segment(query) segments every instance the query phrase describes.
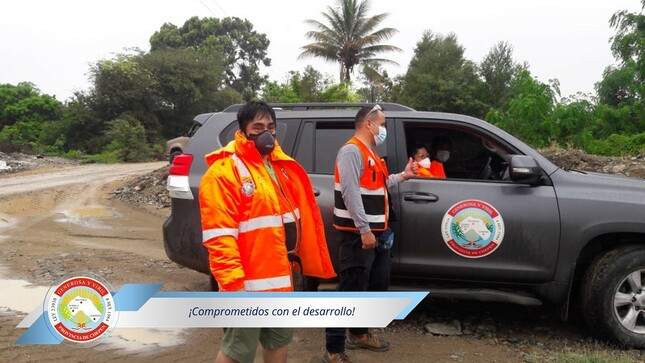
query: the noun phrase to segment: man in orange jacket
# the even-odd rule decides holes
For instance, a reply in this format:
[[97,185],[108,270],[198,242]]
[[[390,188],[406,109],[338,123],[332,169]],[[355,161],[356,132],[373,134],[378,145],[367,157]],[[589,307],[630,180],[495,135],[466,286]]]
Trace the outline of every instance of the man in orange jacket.
[[[252,101],[241,107],[237,115],[239,126],[234,141],[205,157],[209,167],[201,181],[199,193],[204,245],[209,251],[211,272],[218,283],[220,291],[293,291],[292,261],[298,261],[297,267],[303,275],[327,278],[335,276],[327,248],[323,223],[310,180],[305,171],[297,162],[282,151],[276,140],[276,122],[274,110],[264,102]],[[286,362],[287,344],[291,341],[292,328],[227,328],[215,362],[253,362],[258,339],[264,347],[264,362]]]

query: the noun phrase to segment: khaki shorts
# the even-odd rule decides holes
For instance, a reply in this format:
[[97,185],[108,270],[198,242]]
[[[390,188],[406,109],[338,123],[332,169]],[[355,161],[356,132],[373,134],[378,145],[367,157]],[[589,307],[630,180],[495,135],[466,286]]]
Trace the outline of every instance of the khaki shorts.
[[222,343],[222,351],[229,357],[242,363],[253,363],[256,353],[257,342],[260,341],[263,348],[271,350],[285,346],[292,341],[292,328],[224,328],[225,331]]

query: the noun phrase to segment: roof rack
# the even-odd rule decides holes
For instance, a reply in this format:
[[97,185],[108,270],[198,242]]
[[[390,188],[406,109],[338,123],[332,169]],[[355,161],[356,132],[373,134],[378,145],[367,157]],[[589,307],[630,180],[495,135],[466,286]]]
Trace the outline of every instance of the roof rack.
[[[395,103],[335,103],[313,102],[308,103],[270,103],[268,104],[274,108],[283,110],[300,111],[330,109],[341,109],[352,108],[371,107],[376,104],[380,105],[383,111],[415,111],[415,110],[407,106]],[[235,104],[226,108],[221,112],[237,112],[244,104]]]

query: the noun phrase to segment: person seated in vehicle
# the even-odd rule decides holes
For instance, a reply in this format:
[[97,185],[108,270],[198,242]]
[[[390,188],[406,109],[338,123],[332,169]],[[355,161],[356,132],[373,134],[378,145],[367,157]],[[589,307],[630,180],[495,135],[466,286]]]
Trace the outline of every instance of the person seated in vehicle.
[[430,172],[434,178],[446,178],[446,176],[443,165],[450,157],[450,152],[452,145],[451,140],[444,136],[437,136],[432,139],[430,154],[430,161],[431,159]]
[[434,177],[430,170],[431,166],[430,155],[427,149],[424,145],[420,143],[415,143],[410,153],[410,157],[412,157],[414,161],[416,161],[418,165],[418,177],[430,178]]

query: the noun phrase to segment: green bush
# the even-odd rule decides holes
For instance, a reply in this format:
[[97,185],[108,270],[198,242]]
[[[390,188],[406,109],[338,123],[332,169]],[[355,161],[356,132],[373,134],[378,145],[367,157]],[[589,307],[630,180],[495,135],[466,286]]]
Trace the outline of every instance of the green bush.
[[140,121],[134,117],[130,116],[125,116],[110,122],[107,130],[106,135],[110,143],[106,146],[101,155],[110,155],[110,159],[114,155],[119,160],[127,162],[138,162],[150,160],[150,149],[146,141],[146,132]]
[[167,160],[166,156],[165,155],[165,142],[157,142],[149,146],[150,152],[150,156],[153,160],[157,160],[161,161],[163,160]]
[[74,159],[82,159],[84,155],[83,154],[81,151],[75,150],[71,150],[61,154],[63,155],[60,156],[67,158]]
[[120,150],[114,150],[112,151],[107,151],[99,154],[87,155],[81,156],[81,163],[103,163],[108,164],[121,162],[122,160],[120,157]]
[[610,156],[634,156],[640,154],[645,154],[645,133],[642,133],[634,135],[611,134],[608,138],[601,140],[590,140],[587,144],[585,151],[591,154]]
[[17,145],[32,144],[37,141],[42,129],[42,122],[36,121],[19,121],[13,125],[4,127],[0,132],[0,140],[5,140]]

